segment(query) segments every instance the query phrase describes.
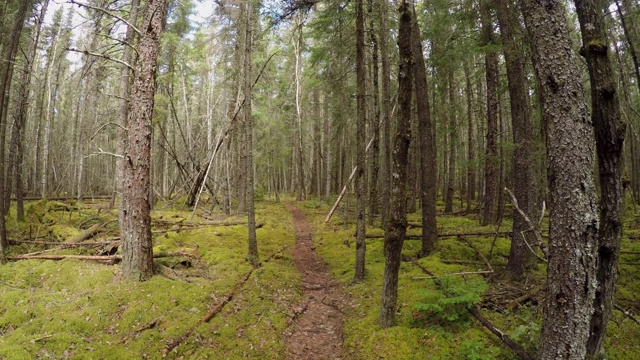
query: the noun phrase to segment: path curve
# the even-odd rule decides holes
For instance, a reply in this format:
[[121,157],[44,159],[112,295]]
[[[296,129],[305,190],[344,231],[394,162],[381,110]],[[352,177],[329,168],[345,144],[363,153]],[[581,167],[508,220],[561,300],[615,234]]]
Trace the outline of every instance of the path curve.
[[303,214],[294,204],[288,202],[287,206],[293,214],[296,237],[296,243],[292,251],[295,264],[301,275],[301,286],[303,294],[300,302],[294,310],[296,314],[291,323],[285,331],[287,359],[302,360],[342,359],[343,329],[343,318],[344,310],[348,301],[338,282],[330,274],[327,266],[315,252],[312,236],[312,231]]

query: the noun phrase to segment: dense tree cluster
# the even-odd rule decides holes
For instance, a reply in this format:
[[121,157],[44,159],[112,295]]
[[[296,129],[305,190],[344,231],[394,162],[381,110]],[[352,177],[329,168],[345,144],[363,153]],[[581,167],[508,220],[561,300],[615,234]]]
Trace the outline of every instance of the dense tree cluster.
[[[482,225],[497,225],[513,215],[512,243],[506,273],[513,281],[524,279],[540,257],[549,263],[540,359],[578,359],[601,356],[617,278],[622,203],[627,189],[634,206],[640,201],[640,140],[635,129],[640,120],[640,67],[638,57],[638,3],[631,1],[534,1],[438,0],[426,2],[372,0],[342,1],[256,1],[74,0],[62,7],[48,0],[8,1],[0,3],[0,59],[0,258],[8,245],[5,222],[12,200],[17,202],[17,220],[24,219],[23,197],[114,195],[119,200],[125,277],[142,281],[153,276],[149,211],[157,199],[174,199],[197,210],[203,196],[226,213],[247,213],[249,220],[249,261],[258,264],[254,201],[268,195],[278,200],[282,193],[295,194],[298,200],[314,197],[329,204],[340,191],[347,219],[349,193],[355,193],[357,222],[354,281],[366,278],[366,227],[385,228],[385,270],[380,325],[393,327],[401,253],[407,226],[406,213],[422,210],[422,247],[418,257],[427,256],[437,247],[436,202],[442,201],[444,213],[475,213]],[[545,204],[549,205],[549,251],[537,235]],[[203,6],[213,10],[205,19],[196,17]]]

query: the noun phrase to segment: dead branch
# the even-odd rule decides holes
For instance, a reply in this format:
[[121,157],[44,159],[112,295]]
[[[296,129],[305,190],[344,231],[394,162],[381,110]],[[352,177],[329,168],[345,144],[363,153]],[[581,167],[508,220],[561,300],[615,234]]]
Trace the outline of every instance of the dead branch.
[[[83,255],[54,254],[50,255],[19,255],[7,257],[8,260],[30,260],[34,259],[43,260],[52,260],[75,259],[80,260],[103,261],[107,261],[116,262],[122,260],[122,256],[118,255],[103,255],[105,256],[97,255],[96,256],[90,255]],[[193,256],[193,255],[183,251],[177,251],[175,252],[164,252],[153,254],[153,258],[158,258],[178,256]]]
[[457,239],[462,242],[463,242],[472,248],[476,253],[484,262],[487,266],[490,271],[493,272],[494,270],[492,266],[485,256],[484,256],[481,252],[471,241],[466,238],[462,236],[458,236]]
[[[324,222],[327,223],[331,218],[345,194],[349,184],[350,184],[353,179],[355,175],[357,170],[357,166],[354,166],[354,167],[347,181],[337,199],[327,215]],[[374,139],[373,137],[369,142],[365,149],[365,154],[366,154],[368,150]]]
[[[496,327],[489,321],[481,315],[476,305],[466,309],[471,313],[471,314],[496,336],[515,353],[524,360],[534,360],[534,358],[527,353],[522,347],[509,338],[510,337]],[[421,269],[426,274],[430,276],[439,290],[443,290],[443,284],[438,278],[438,277],[414,260],[412,263]]]
[[529,300],[530,299],[540,291],[543,287],[543,285],[539,285],[523,295],[517,298],[512,301],[507,305],[507,309],[511,311],[518,307],[523,303]]
[[190,328],[184,333],[176,339],[171,341],[162,352],[164,358],[167,354],[177,347],[191,336],[191,335],[199,325],[209,322],[212,319],[232,300],[235,295],[249,279],[254,271],[259,268],[264,264],[275,258],[275,256],[285,250],[285,247],[274,253],[262,262],[252,267],[242,279],[234,287],[230,292],[223,300],[213,307],[210,310],[205,316],[200,319]]
[[476,305],[467,309],[479,322],[494,334],[506,345],[519,356],[522,360],[534,360],[534,358],[527,353],[521,346],[516,343],[506,334],[500,330],[492,323],[481,315]]
[[151,321],[140,328],[136,330],[132,333],[131,334],[120,339],[117,343],[120,344],[126,343],[130,339],[137,336],[138,335],[143,331],[154,328],[157,326],[163,316],[164,315],[162,315],[155,318]]
[[42,241],[20,240],[10,240],[9,243],[13,245],[26,244],[38,245],[49,246],[56,246],[61,249],[77,247],[88,246],[95,246],[108,245],[113,243],[112,241],[96,242],[69,243],[58,242],[54,241]]
[[481,270],[479,271],[469,271],[452,273],[441,275],[435,276],[417,277],[413,277],[411,278],[415,280],[422,279],[430,279],[447,277],[454,276],[460,276],[478,274],[487,274],[495,272],[492,270]]
[[629,311],[616,304],[615,303],[614,308],[620,311],[626,316],[636,323],[636,324],[640,325],[640,320],[639,320],[633,316],[633,314]]
[[510,196],[514,207],[523,218],[529,227],[529,231],[533,233],[536,238],[538,245],[544,256],[546,258],[548,257],[547,252],[544,246],[544,242],[540,233],[535,225],[518,205],[517,198],[516,200],[515,196],[512,191],[505,187],[504,191],[505,190]]

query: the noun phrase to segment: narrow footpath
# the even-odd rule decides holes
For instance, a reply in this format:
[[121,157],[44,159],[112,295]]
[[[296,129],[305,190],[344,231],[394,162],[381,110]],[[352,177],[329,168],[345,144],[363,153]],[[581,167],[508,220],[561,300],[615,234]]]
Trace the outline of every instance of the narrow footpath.
[[293,203],[286,204],[293,214],[296,236],[296,244],[292,251],[296,267],[301,275],[301,284],[303,295],[300,304],[296,307],[293,321],[285,331],[286,340],[287,358],[292,360],[331,359],[341,359],[343,338],[343,312],[348,301],[338,282],[330,274],[327,266],[315,252],[311,229],[301,211]]

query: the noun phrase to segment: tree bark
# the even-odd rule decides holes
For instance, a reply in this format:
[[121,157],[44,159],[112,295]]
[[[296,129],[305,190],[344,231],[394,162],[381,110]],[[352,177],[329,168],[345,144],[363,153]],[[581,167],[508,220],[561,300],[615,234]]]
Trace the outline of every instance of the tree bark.
[[257,266],[259,262],[258,257],[254,200],[254,183],[253,160],[253,133],[252,104],[252,72],[253,22],[253,4],[252,0],[246,0],[245,4],[246,8],[246,28],[244,70],[244,92],[245,98],[244,105],[245,127],[245,139],[247,175],[247,200],[248,234],[248,253],[247,257],[252,265]]
[[594,180],[594,139],[579,68],[571,44],[571,39],[567,26],[565,3],[557,0],[523,0],[520,4],[530,38],[535,67],[540,86],[544,125],[546,129],[547,141],[548,176],[550,196],[549,251],[548,255],[547,288],[543,309],[543,322],[539,359],[584,359],[587,354],[586,349],[597,283],[596,270],[596,253],[598,241],[598,221],[596,191]]
[[[484,225],[495,224],[497,219],[496,214],[498,175],[497,137],[498,135],[498,82],[499,70],[497,53],[493,49],[488,48],[485,55],[486,79],[487,117],[487,122],[485,172],[484,209],[481,224]],[[494,36],[492,28],[492,19],[489,1],[483,1],[480,7],[480,13],[482,32],[482,42],[484,46],[489,47],[494,44]]]
[[[535,205],[535,175],[532,164],[532,151],[533,131],[530,114],[528,81],[526,75],[526,60],[521,26],[517,19],[516,4],[511,0],[498,0],[497,5],[497,13],[506,64],[510,101],[511,116],[513,131],[513,140],[516,147],[513,153],[513,182],[514,194],[520,207],[528,216],[532,217]],[[513,215],[513,229],[511,245],[507,269],[512,279],[517,280],[522,278],[526,271],[532,264],[533,257],[526,243],[532,244],[535,240],[532,235],[526,235],[528,227],[523,217],[514,208]]]
[[6,230],[6,215],[8,211],[8,204],[4,204],[5,178],[4,166],[5,164],[5,144],[8,108],[10,91],[13,72],[14,62],[17,52],[21,33],[23,28],[27,13],[31,5],[31,1],[22,1],[14,20],[13,28],[9,37],[11,42],[2,44],[2,55],[3,61],[0,65],[0,195],[0,229],[0,263],[6,263],[5,249],[8,245]]
[[445,207],[444,212],[448,214],[453,213],[453,201],[455,189],[456,176],[456,169],[457,125],[455,99],[455,85],[453,80],[455,71],[453,67],[449,67],[446,71],[447,75],[448,103],[448,114],[449,126],[448,130],[449,136],[448,170],[448,173],[445,196]]
[[416,99],[420,156],[420,188],[422,236],[421,256],[428,256],[437,245],[436,202],[437,172],[437,156],[435,143],[433,139],[433,126],[431,116],[426,69],[419,26],[414,6],[412,12],[412,53],[414,61],[414,75]]
[[406,189],[407,161],[410,138],[410,129],[412,86],[412,69],[413,65],[411,43],[412,30],[411,11],[406,1],[403,1],[399,8],[399,22],[398,45],[399,49],[398,96],[398,125],[395,139],[393,157],[393,170],[391,195],[392,197],[389,224],[386,230],[384,245],[385,265],[382,294],[382,303],[379,324],[384,328],[395,326],[395,316],[397,300],[398,276],[401,260],[401,254],[406,232],[407,223],[406,216]]
[[467,159],[468,163],[467,170],[467,202],[466,211],[470,213],[472,201],[475,199],[476,187],[475,143],[475,134],[474,117],[473,104],[474,94],[471,81],[469,65],[465,60],[464,66],[465,80],[466,86],[465,95],[467,103],[467,115],[468,119],[467,132]]
[[615,74],[610,56],[608,39],[604,19],[608,4],[601,0],[575,0],[582,37],[582,47],[579,53],[586,59],[591,83],[591,120],[595,129],[596,145],[599,169],[600,197],[600,226],[598,234],[596,273],[598,286],[595,294],[594,313],[591,319],[591,328],[587,348],[587,355],[591,358],[604,358],[604,340],[609,319],[613,308],[615,288],[618,277],[618,265],[622,227],[621,214],[624,195],[622,183],[624,140],[626,124],[622,122]]
[[374,0],[368,0],[369,4],[370,23],[369,27],[370,31],[370,39],[372,46],[372,72],[373,91],[372,95],[373,101],[373,113],[370,117],[370,126],[373,140],[371,153],[369,159],[370,168],[369,179],[369,226],[373,226],[375,218],[379,212],[378,206],[379,202],[379,178],[380,138],[380,97],[379,74],[379,51],[378,38],[375,31],[374,14],[380,12],[374,12],[374,7],[380,3],[374,4]]
[[142,281],[150,279],[153,274],[151,227],[149,190],[150,184],[151,122],[153,114],[154,97],[156,82],[157,61],[166,8],[166,2],[162,0],[149,0],[144,13],[142,32],[137,48],[138,59],[130,98],[127,123],[128,127],[127,144],[123,182],[123,212],[125,221],[121,225],[121,231],[123,258],[122,268],[124,278],[131,280]]
[[355,281],[360,281],[364,279],[365,271],[365,261],[366,247],[365,236],[366,184],[365,151],[366,119],[366,78],[365,55],[365,32],[363,0],[356,0],[356,61],[357,93],[357,108],[356,141],[357,171],[355,180],[357,208],[356,241]]
[[386,229],[388,224],[390,208],[391,170],[391,110],[390,61],[388,40],[389,38],[387,22],[388,10],[388,0],[377,0],[380,4],[379,16],[380,20],[379,32],[381,67],[381,120],[383,129],[383,151],[384,165],[382,169],[381,218],[382,227]]

